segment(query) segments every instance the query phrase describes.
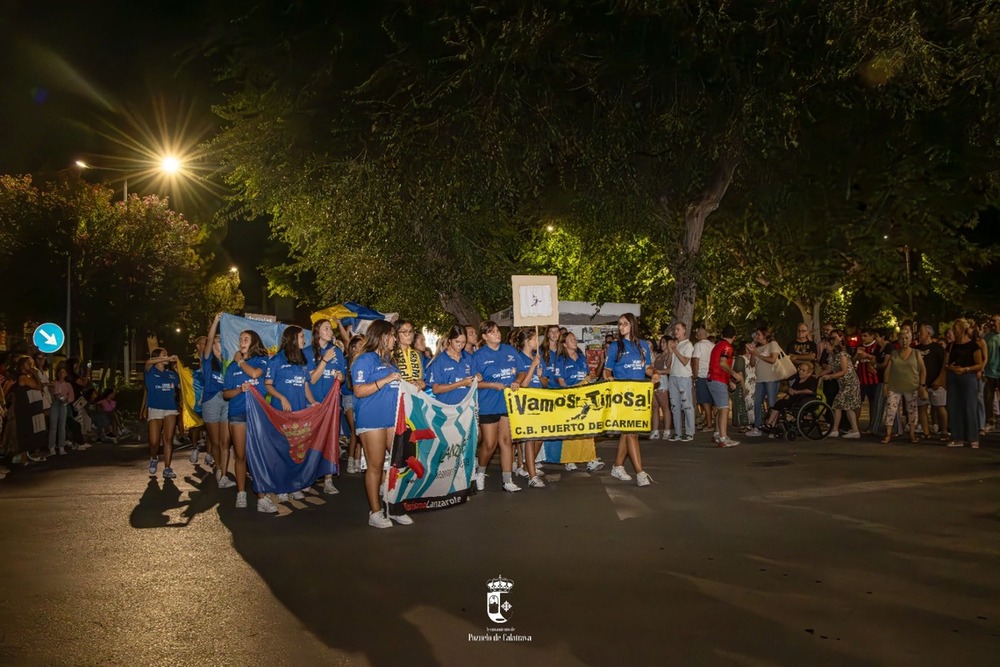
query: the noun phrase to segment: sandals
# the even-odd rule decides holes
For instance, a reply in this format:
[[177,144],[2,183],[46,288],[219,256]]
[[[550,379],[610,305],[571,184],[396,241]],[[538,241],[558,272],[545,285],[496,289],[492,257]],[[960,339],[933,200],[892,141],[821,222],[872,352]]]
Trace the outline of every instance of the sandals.
[[881,439],[880,443],[883,444],[888,444],[892,441],[893,437],[892,435],[888,434]]
[[912,444],[919,444],[920,440],[916,435],[910,435],[909,438],[909,442]]

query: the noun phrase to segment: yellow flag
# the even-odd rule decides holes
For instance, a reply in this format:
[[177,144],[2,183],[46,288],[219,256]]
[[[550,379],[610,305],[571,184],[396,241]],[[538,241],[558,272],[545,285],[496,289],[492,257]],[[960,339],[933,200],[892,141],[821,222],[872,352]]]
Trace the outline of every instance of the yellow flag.
[[315,312],[311,316],[311,322],[314,324],[321,319],[338,320],[350,317],[356,317],[357,313],[350,310],[342,304],[338,304]]
[[185,366],[182,362],[178,361],[177,364],[181,387],[182,406],[182,422],[185,429],[195,428],[203,425],[202,419],[194,410],[196,397],[193,380],[193,373],[191,369]]

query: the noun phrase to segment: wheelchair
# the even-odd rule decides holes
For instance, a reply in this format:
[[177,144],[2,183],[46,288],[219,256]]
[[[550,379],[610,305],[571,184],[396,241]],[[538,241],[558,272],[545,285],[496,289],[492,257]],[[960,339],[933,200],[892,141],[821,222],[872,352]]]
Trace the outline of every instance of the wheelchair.
[[810,440],[821,440],[829,435],[833,427],[833,411],[821,398],[811,398],[798,405],[792,405],[780,411],[778,419],[773,426],[762,428],[763,432],[771,434],[774,438],[792,441],[799,437],[803,437]]

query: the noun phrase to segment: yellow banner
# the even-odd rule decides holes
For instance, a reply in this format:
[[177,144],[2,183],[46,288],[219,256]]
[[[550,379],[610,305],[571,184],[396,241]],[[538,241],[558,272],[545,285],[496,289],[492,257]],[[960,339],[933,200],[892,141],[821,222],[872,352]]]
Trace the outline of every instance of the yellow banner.
[[513,439],[566,439],[596,436],[608,432],[648,432],[651,427],[653,385],[648,381],[610,381],[562,389],[508,389],[504,391]]

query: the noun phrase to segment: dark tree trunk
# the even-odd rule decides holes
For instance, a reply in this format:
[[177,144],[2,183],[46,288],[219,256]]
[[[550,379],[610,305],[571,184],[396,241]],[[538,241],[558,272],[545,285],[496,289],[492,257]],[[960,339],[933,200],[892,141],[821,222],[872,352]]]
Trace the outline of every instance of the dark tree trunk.
[[719,158],[714,172],[699,200],[688,205],[685,214],[685,225],[686,229],[683,253],[677,266],[675,278],[674,319],[685,323],[690,332],[694,317],[694,306],[697,294],[697,286],[700,270],[698,259],[706,218],[718,208],[732,180],[739,159],[734,155],[727,155]]
[[469,298],[458,290],[454,290],[448,293],[439,293],[439,299],[443,309],[448,313],[455,317],[457,323],[464,325],[471,325],[478,328],[483,320],[481,314]]

